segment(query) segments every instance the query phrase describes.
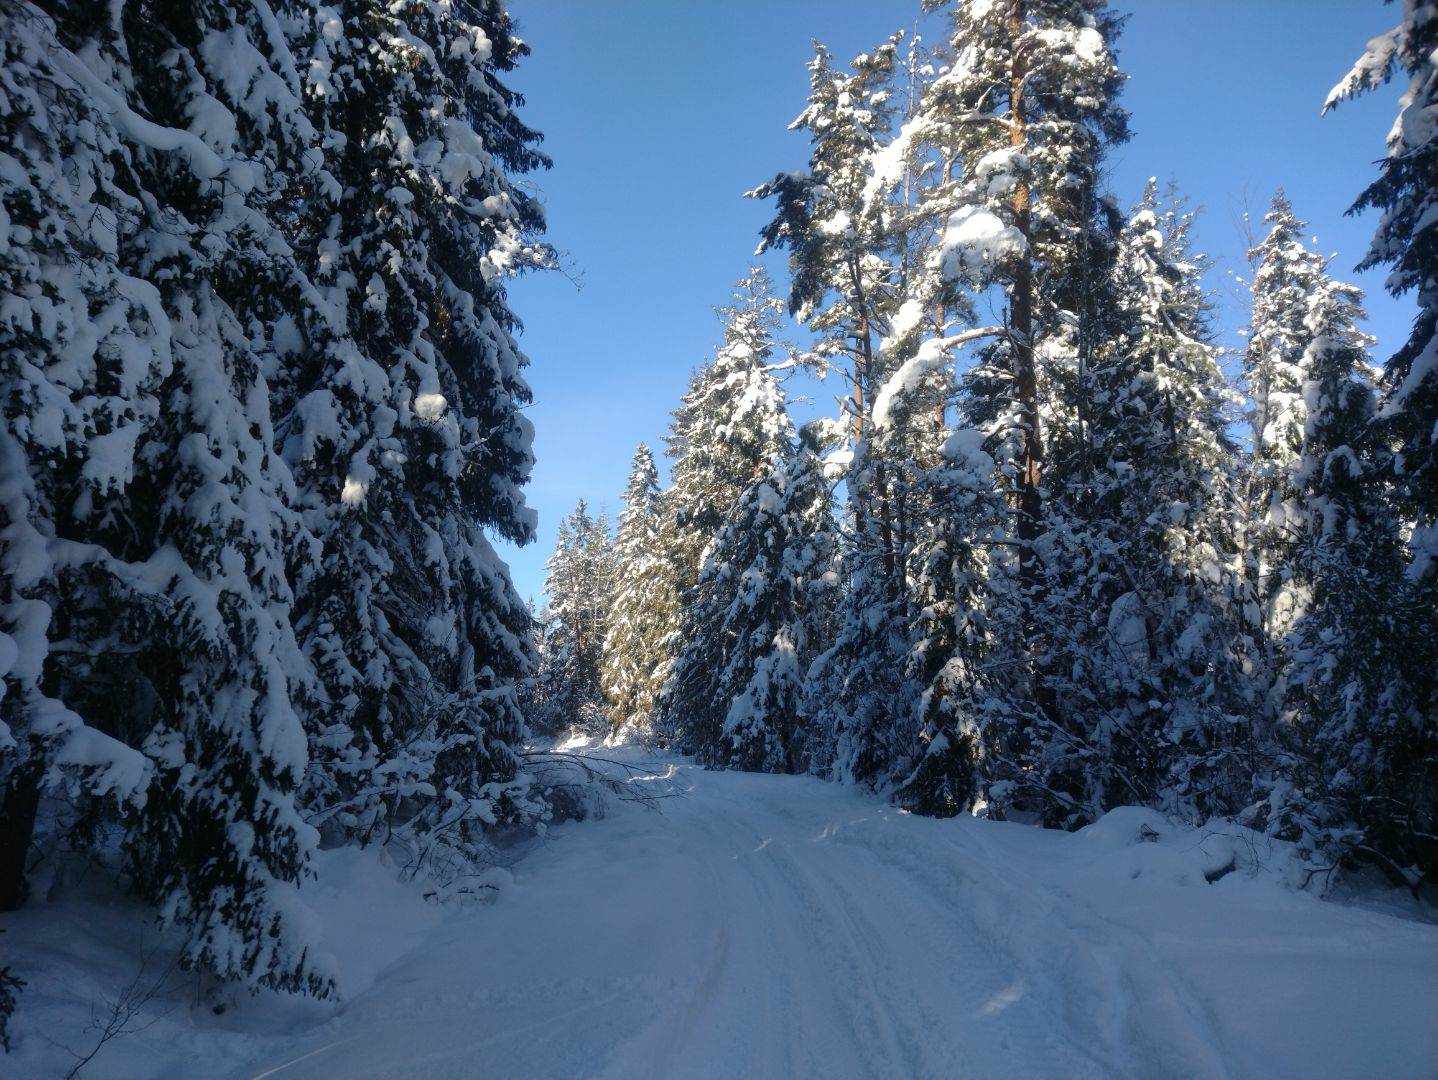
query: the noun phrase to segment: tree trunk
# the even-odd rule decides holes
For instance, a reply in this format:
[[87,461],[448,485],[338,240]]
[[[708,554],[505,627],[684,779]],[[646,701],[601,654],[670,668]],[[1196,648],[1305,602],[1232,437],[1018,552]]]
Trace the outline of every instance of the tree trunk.
[[42,769],[39,755],[12,771],[0,802],[0,912],[17,910],[25,901],[27,892],[25,877],[26,862],[33,835],[37,813]]
[[[854,394],[855,412],[853,434],[856,447],[862,435],[867,404],[864,388],[874,376],[875,359],[873,353],[872,333],[860,270],[857,263],[851,263],[850,272],[859,313]],[[896,558],[893,543],[892,515],[885,473],[881,464],[875,467],[875,480],[878,487],[880,536],[884,566],[891,598],[896,598],[899,592]],[[860,513],[866,509],[861,504]]]
[[889,584],[890,599],[895,600],[899,599],[903,592],[898,570],[898,555],[895,544],[892,506],[886,472],[881,463],[876,468],[876,476],[880,491],[880,515],[881,539],[884,549],[884,557],[885,569]]
[[[1033,342],[1033,279],[1030,190],[1027,180],[1019,181],[1012,198],[1015,226],[1025,239],[1025,253],[1015,269],[1010,316],[1014,371],[1021,427],[1018,533],[1021,583],[1031,602],[1038,583],[1035,543],[1039,534],[1041,511],[1040,484],[1043,452],[1038,423],[1037,386]],[[1027,125],[1024,92],[1026,65],[1018,47],[1025,28],[1026,0],[1013,0],[1010,12],[1010,146],[1021,150],[1026,144]]]
[[[1040,673],[1039,659],[1045,651],[1044,633],[1037,616],[1042,586],[1036,545],[1042,529],[1041,484],[1043,455],[1037,400],[1037,381],[1033,337],[1033,301],[1034,283],[1030,186],[1026,180],[1019,181],[1012,198],[1015,226],[1025,238],[1025,250],[1015,269],[1010,314],[1010,330],[1021,437],[1017,533],[1024,647],[1031,662],[1034,703],[1042,713],[1054,718],[1057,711],[1054,693]],[[1021,151],[1026,145],[1027,121],[1024,97],[1027,67],[1020,45],[1026,26],[1026,0],[1012,0],[1009,18],[1010,46],[1010,144]]]
[[873,360],[871,334],[858,264],[851,263],[850,272],[859,313],[858,330],[856,337],[856,364],[853,376],[853,400],[854,404],[853,441],[857,445],[862,436],[866,406],[865,385],[871,375]]

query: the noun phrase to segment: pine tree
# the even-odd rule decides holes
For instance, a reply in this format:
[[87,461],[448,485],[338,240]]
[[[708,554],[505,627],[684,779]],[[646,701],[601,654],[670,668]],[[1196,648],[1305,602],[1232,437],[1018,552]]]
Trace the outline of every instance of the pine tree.
[[602,682],[615,730],[648,731],[662,679],[661,673],[665,642],[677,618],[677,603],[665,560],[664,515],[655,461],[648,447],[641,442],[634,456],[614,545],[615,579],[603,649]]
[[[1059,651],[1051,639],[1068,596],[1089,569],[1058,544],[1089,476],[1091,367],[1098,344],[1112,335],[1110,268],[1116,253],[1116,219],[1098,187],[1105,147],[1127,138],[1126,115],[1114,102],[1123,80],[1108,48],[1120,25],[1104,4],[1077,0],[1009,0],[1003,3],[953,5],[949,39],[894,142],[873,160],[872,184],[919,188],[912,218],[929,231],[928,254],[909,270],[904,301],[890,327],[896,340],[922,326],[935,335],[888,377],[899,384],[934,364],[951,362],[954,349],[970,340],[990,338],[963,379],[958,409],[962,426],[982,429],[999,478],[1015,509],[1010,529],[992,537],[984,577],[986,623],[1012,638],[987,645],[998,650],[986,666],[1006,675],[989,683],[984,693],[986,770],[999,766],[1030,781],[1038,776],[1026,759],[1061,722],[1047,666]],[[953,331],[970,316],[973,298],[996,289],[1008,303],[1003,327]],[[1006,797],[1053,805],[1047,791],[1015,791],[992,772],[982,782]],[[920,569],[931,551],[973,540],[956,521],[957,535],[920,539]],[[924,608],[934,608],[943,574],[917,578]],[[922,618],[915,624],[919,643],[932,639],[933,625]],[[992,813],[1005,812],[1000,802],[988,800]]]
[[[1038,600],[1038,540],[1045,527],[1040,487],[1062,488],[1068,474],[1082,471],[1084,369],[1095,343],[1103,339],[1101,283],[1112,257],[1114,223],[1100,196],[1098,182],[1104,148],[1127,138],[1127,116],[1114,102],[1124,80],[1109,50],[1120,23],[1100,0],[1007,0],[1003,3],[954,5],[946,66],[926,93],[917,128],[954,158],[951,183],[957,187],[943,245],[950,274],[980,288],[1000,284],[1008,302],[1006,339],[981,359],[993,376],[970,381],[971,388],[995,396],[984,408],[996,429],[993,446],[1018,508],[1015,532],[1026,595]],[[1056,475],[1043,475],[1046,454]]]
[[894,345],[907,334],[894,333],[901,293],[903,234],[900,221],[877,194],[871,168],[886,152],[897,113],[895,78],[899,69],[898,48],[902,35],[895,35],[873,52],[857,55],[846,71],[835,70],[828,49],[818,45],[810,69],[810,92],[806,108],[790,127],[808,133],[811,154],[805,171],[782,173],[748,195],[776,200],[775,217],[761,232],[760,252],[776,247],[788,250],[791,283],[787,307],[817,338],[804,360],[824,374],[837,367],[851,391],[838,402],[851,427],[853,466],[846,481],[850,501],[867,535],[873,515],[873,533],[887,577],[884,587],[892,600],[902,592],[902,571],[897,538],[901,508],[895,505],[887,462],[864,451],[865,426],[882,385],[903,357]]
[[892,38],[873,53],[856,56],[848,72],[835,71],[829,51],[820,44],[810,65],[810,93],[807,106],[790,128],[808,132],[811,150],[807,171],[783,173],[747,194],[776,200],[775,218],[762,230],[759,254],[770,248],[786,248],[790,254],[789,310],[818,336],[811,360],[822,371],[839,362],[853,390],[845,406],[857,438],[882,375],[877,365],[877,344],[896,297],[894,256],[896,239],[880,209],[867,197],[869,164],[882,148],[894,119],[893,85],[899,37]]
[[851,492],[879,509],[865,516],[857,499],[851,505],[843,564],[854,571],[843,593],[835,646],[815,668],[810,698],[831,742],[827,763],[832,771],[889,791],[918,813],[951,814],[973,803],[976,783],[976,661],[987,624],[972,590],[986,574],[987,513],[997,510],[992,475],[980,480],[973,468],[992,459],[969,449],[949,427],[959,349],[969,342],[1003,334],[1000,327],[968,328],[974,307],[968,290],[978,283],[948,227],[950,215],[972,195],[960,182],[952,131],[944,127],[943,66],[936,72],[916,37],[897,76],[906,79],[902,125],[892,137],[878,140],[865,161],[864,213],[894,252],[894,297],[875,311],[881,332],[868,420],[855,444],[848,481]]
[[749,194],[776,200],[775,218],[762,230],[761,250],[775,246],[788,250],[791,280],[789,308],[817,337],[807,359],[822,372],[837,367],[851,389],[840,401],[850,440],[843,550],[844,586],[839,599],[837,639],[817,660],[807,679],[807,708],[824,735],[809,754],[812,767],[841,776],[872,782],[891,765],[884,726],[903,709],[902,675],[908,620],[902,535],[909,523],[902,471],[902,437],[893,434],[877,448],[867,430],[880,389],[914,344],[914,335],[895,328],[901,298],[902,220],[879,195],[871,170],[888,146],[897,112],[898,35],[876,50],[857,56],[846,71],[835,70],[828,50],[819,45],[811,67],[808,105],[791,127],[808,133],[811,153],[806,171],[782,174]]
[[501,80],[526,53],[500,0],[458,5],[347,0],[303,13],[299,30],[313,55],[306,69],[307,110],[325,148],[324,168],[304,185],[296,246],[325,301],[325,319],[289,328],[281,426],[284,453],[296,474],[306,525],[320,542],[319,556],[292,567],[301,594],[296,626],[322,680],[327,705],[316,719],[309,794],[327,831],[362,840],[381,834],[407,840],[423,861],[447,852],[466,858],[483,853],[487,829],[540,814],[514,757],[525,730],[514,687],[533,665],[526,611],[488,537],[522,543],[532,539],[535,521],[520,492],[532,464],[530,428],[520,409],[530,399],[504,286],[507,274],[546,263],[547,253],[534,239],[544,222],[539,204],[512,177],[549,164],[516,111],[523,101]]
[[583,731],[600,732],[611,726],[605,718],[601,668],[615,574],[614,552],[605,515],[591,516],[582,498],[572,513],[560,523],[555,554],[549,559],[546,589],[549,599],[545,617],[544,666],[540,673],[547,713],[542,719],[543,726],[556,731],[571,727]]

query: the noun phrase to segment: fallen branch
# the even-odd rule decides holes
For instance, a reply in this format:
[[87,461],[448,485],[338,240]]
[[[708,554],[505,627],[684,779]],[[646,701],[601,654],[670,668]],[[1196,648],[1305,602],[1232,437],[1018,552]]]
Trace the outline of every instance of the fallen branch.
[[[550,787],[592,786],[609,793],[621,801],[638,803],[657,810],[660,800],[684,796],[669,782],[673,774],[673,766],[659,766],[655,763],[637,764],[599,755],[556,750],[525,750],[518,756],[537,773],[541,784]],[[624,775],[616,776],[596,767],[595,762],[621,770]],[[652,781],[661,786],[656,790],[647,790],[639,786],[641,781]],[[580,775],[574,778],[563,778],[563,770],[573,770]],[[656,767],[668,768],[668,772],[662,776],[653,775]],[[559,778],[548,774],[559,773]]]

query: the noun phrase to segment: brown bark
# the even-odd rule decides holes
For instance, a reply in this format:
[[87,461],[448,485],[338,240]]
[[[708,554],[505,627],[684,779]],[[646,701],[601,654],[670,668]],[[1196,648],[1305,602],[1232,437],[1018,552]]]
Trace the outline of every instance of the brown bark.
[[865,404],[862,377],[857,370],[854,375],[853,398],[853,438],[856,444],[862,436]]
[[[1020,588],[1022,593],[1024,646],[1032,662],[1033,696],[1039,711],[1053,718],[1057,712],[1055,694],[1040,671],[1039,660],[1046,648],[1044,632],[1036,617],[1042,586],[1036,545],[1040,535],[1042,508],[1040,491],[1043,457],[1037,398],[1037,378],[1033,339],[1034,278],[1032,244],[1031,193],[1027,180],[1020,180],[1011,199],[1016,226],[1025,240],[1025,250],[1015,270],[1011,300],[1010,325],[1019,420],[1022,426],[1017,531]],[[1010,47],[1010,145],[1018,150],[1026,147],[1027,117],[1024,97],[1027,68],[1021,44],[1026,27],[1026,0],[1012,0],[1009,17]]]
[[[1027,180],[1020,180],[1011,199],[1015,225],[1025,239],[1025,252],[1015,269],[1011,300],[1010,323],[1019,419],[1021,426],[1018,531],[1021,583],[1029,594],[1038,585],[1035,543],[1038,537],[1041,510],[1040,485],[1043,453],[1038,424],[1037,387],[1033,342],[1033,279],[1030,188]],[[1026,145],[1027,127],[1024,86],[1027,69],[1019,44],[1025,29],[1026,0],[1013,0],[1010,10],[1010,144],[1020,150]]]
[[865,394],[865,384],[870,375],[873,363],[871,335],[859,269],[856,263],[851,263],[850,270],[857,305],[860,310],[856,344],[857,351],[855,369],[853,373],[853,398],[854,406],[853,439],[857,445],[862,435],[866,407]]

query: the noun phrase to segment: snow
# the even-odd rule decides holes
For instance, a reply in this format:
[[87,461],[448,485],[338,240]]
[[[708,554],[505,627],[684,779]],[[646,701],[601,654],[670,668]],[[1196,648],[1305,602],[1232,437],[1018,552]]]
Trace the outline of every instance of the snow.
[[1407,544],[1412,558],[1406,574],[1414,581],[1421,581],[1430,573],[1438,559],[1438,525],[1420,525],[1413,528]]
[[816,224],[815,229],[821,235],[831,237],[843,237],[851,234],[853,227],[851,216],[847,212],[840,210],[831,217]]
[[822,459],[823,476],[827,479],[835,479],[845,476],[853,462],[854,456],[852,449],[844,446],[828,452]]
[[922,135],[926,119],[920,115],[906,121],[894,138],[879,147],[870,155],[869,162],[870,171],[864,186],[862,200],[865,207],[875,206],[880,196],[897,185],[918,138]]
[[1026,250],[1026,242],[1021,232],[1015,227],[1007,224],[993,212],[978,206],[964,206],[950,216],[939,250],[940,266],[945,279],[964,281],[982,285],[998,264],[1020,255]]
[[436,421],[443,418],[448,408],[447,398],[441,393],[420,393],[414,397],[414,411],[421,419],[429,421]]
[[145,804],[153,765],[143,754],[95,728],[88,726],[57,701],[47,699],[38,708],[32,729],[35,733],[55,740],[57,745],[50,753],[47,764],[54,778],[50,781],[57,789],[62,783],[61,776],[75,770],[83,770],[89,775],[83,790],[96,797],[110,796],[138,807]]
[[902,341],[916,330],[924,317],[924,304],[916,298],[909,298],[902,303],[891,321],[889,331],[881,343],[881,353],[889,353],[897,343]]
[[903,363],[886,381],[875,398],[872,413],[874,428],[885,428],[889,423],[894,409],[903,397],[913,392],[925,377],[943,368],[949,362],[944,339],[929,339],[922,343],[914,356]]
[[[1438,1055],[1438,971],[1431,911],[1325,902],[1284,882],[1285,848],[1239,828],[1183,829],[1150,810],[1118,809],[1075,835],[966,818],[939,820],[911,816],[848,787],[811,778],[705,771],[625,745],[596,751],[642,769],[635,787],[664,795],[658,810],[618,803],[603,821],[559,826],[505,877],[492,904],[434,907],[371,851],[322,852],[302,899],[320,915],[346,998],[340,1007],[267,994],[237,999],[220,1016],[193,1002],[194,978],[179,977],[142,1012],[151,1025],[106,1044],[84,1077],[185,1077],[720,1076],[1428,1076]],[[61,1047],[87,1047],[91,1004],[115,993],[135,977],[142,912],[91,876],[3,920],[7,962],[32,984],[22,992],[6,1077],[61,1076],[73,1062]],[[167,941],[147,935],[153,971],[163,971]]]
[[1035,36],[1045,49],[1068,62],[1096,66],[1108,61],[1108,51],[1102,34],[1093,27],[1044,27],[1036,31]]
[[[108,112],[117,129],[130,140],[161,152],[177,151],[184,155],[194,175],[201,180],[214,179],[226,172],[225,163],[198,137],[191,133],[155,124],[131,110],[114,90],[99,79],[73,54],[60,49],[52,57],[56,67],[76,82],[99,108]],[[236,173],[230,179],[240,179],[241,175]]]
[[1018,150],[1006,147],[991,151],[983,156],[975,165],[975,177],[978,184],[982,185],[984,195],[990,199],[1005,196],[1017,186],[1021,178],[1030,168],[1028,157]]
[[1438,380],[1438,335],[1431,337],[1421,350],[1411,361],[1409,369],[1400,385],[1395,388],[1383,406],[1381,414],[1386,417],[1397,415],[1404,409],[1420,387],[1431,380]]
[[368,488],[368,483],[351,474],[345,479],[341,494],[341,502],[348,506],[357,506],[364,502]]
[[993,459],[983,448],[986,438],[985,433],[975,428],[958,428],[949,433],[942,447],[942,456],[958,468],[978,478],[990,477],[995,467]]
[[1386,79],[1391,69],[1398,47],[1400,28],[1395,28],[1369,40],[1363,54],[1341,81],[1331,89],[1325,100],[1323,109],[1325,113],[1342,101],[1377,85]]

